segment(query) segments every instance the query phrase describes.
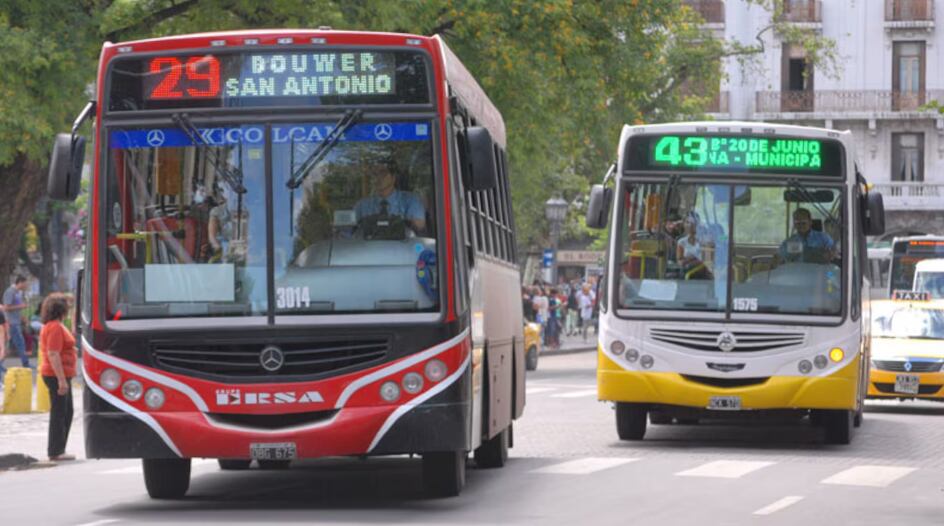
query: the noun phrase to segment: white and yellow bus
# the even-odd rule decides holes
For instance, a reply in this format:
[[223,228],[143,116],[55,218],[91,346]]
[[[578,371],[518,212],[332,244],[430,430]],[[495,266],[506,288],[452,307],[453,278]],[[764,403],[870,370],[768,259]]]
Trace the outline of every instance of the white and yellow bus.
[[866,237],[884,232],[884,211],[880,194],[871,193],[854,163],[851,134],[834,130],[745,122],[702,122],[623,127],[616,162],[602,184],[592,188],[587,225],[610,228],[607,268],[601,287],[598,398],[615,403],[617,431],[621,440],[642,440],[649,422],[662,424],[736,415],[792,413],[822,423],[828,443],[849,443],[853,427],[860,425],[868,375],[868,293]]

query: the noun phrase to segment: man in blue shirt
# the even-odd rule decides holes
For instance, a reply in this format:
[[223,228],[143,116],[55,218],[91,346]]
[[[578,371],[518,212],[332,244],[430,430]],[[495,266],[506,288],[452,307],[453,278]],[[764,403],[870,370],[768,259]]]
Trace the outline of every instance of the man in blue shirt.
[[373,166],[368,176],[373,187],[372,195],[360,199],[355,205],[354,210],[358,221],[373,215],[390,216],[401,216],[415,233],[422,233],[425,228],[425,209],[419,198],[413,193],[396,189],[396,180],[395,169],[391,163],[380,162]]
[[779,260],[787,262],[827,263],[835,257],[835,243],[829,235],[823,232],[812,230],[812,217],[810,211],[804,208],[799,208],[793,212],[793,221],[796,232],[782,243],[779,250]]
[[2,300],[7,319],[9,323],[9,333],[11,346],[18,354],[23,367],[29,367],[29,359],[27,355],[25,340],[23,334],[23,312],[28,306],[25,296],[25,292],[28,288],[29,284],[27,279],[21,275],[17,275],[14,284],[9,287],[2,295]]

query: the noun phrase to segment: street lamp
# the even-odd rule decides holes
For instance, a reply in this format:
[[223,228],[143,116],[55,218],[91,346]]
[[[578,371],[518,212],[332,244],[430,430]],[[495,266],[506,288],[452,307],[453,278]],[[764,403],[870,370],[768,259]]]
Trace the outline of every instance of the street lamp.
[[569,203],[560,197],[552,197],[545,202],[545,213],[550,229],[550,240],[553,257],[550,274],[550,281],[552,286],[556,285],[557,277],[557,248],[559,240],[561,226],[566,216]]

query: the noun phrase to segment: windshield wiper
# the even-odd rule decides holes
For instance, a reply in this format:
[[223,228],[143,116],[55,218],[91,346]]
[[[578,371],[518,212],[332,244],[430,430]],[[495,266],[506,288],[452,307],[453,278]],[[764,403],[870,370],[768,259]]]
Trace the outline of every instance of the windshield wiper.
[[243,175],[240,169],[233,169],[229,167],[229,162],[221,161],[215,149],[209,148],[210,145],[201,135],[186,113],[175,113],[170,117],[174,123],[194,144],[206,147],[204,152],[213,167],[215,172],[219,176],[225,181],[232,191],[240,195],[244,194],[248,191],[243,184]]
[[789,178],[786,183],[799,193],[801,197],[805,199],[813,205],[819,213],[823,215],[825,219],[833,221],[836,219],[831,212],[826,210],[822,204],[818,202],[806,186],[797,179],[795,178]]
[[310,172],[338,142],[345,132],[349,130],[361,117],[363,113],[361,109],[352,109],[346,111],[342,118],[338,121],[325,139],[316,148],[297,170],[293,172],[290,179],[286,184],[288,188],[293,190],[299,187]]

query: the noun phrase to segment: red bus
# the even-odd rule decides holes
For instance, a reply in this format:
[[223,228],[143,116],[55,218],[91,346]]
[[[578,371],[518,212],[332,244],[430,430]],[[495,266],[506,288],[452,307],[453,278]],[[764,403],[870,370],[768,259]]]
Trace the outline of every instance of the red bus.
[[75,199],[86,141],[76,133],[85,118],[94,117],[90,225],[81,295],[86,453],[89,458],[142,458],[146,489],[152,498],[180,498],[189,488],[191,458],[217,458],[222,469],[283,468],[292,460],[334,456],[420,454],[425,490],[435,496],[457,495],[464,484],[469,451],[478,467],[502,467],[512,440],[512,424],[524,408],[524,345],[503,119],[472,76],[439,37],[320,29],[197,34],[103,45],[95,97],[77,117],[72,133],[57,136],[50,169],[49,192],[54,199]]

